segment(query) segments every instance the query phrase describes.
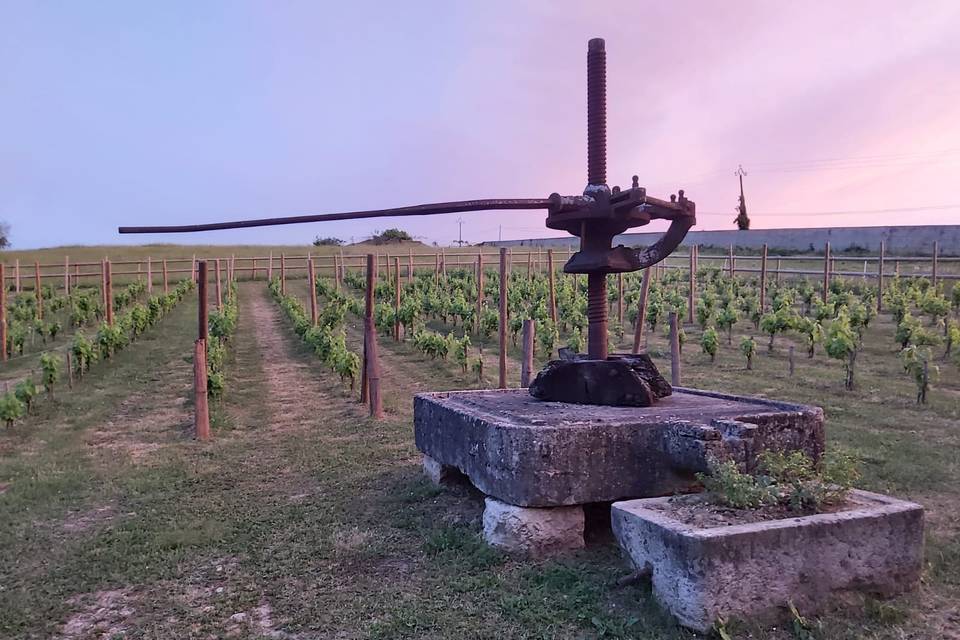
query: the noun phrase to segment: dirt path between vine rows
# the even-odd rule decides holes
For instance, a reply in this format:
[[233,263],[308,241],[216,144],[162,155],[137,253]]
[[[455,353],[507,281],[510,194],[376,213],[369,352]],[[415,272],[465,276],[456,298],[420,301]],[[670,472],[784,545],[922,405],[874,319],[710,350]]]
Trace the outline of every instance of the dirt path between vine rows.
[[241,385],[252,377],[262,377],[261,381],[267,391],[261,401],[269,416],[268,427],[273,431],[298,431],[310,428],[319,415],[343,414],[344,418],[356,418],[357,411],[340,391],[340,384],[335,375],[320,372],[297,353],[298,338],[265,288],[256,287],[248,290],[240,310],[240,321],[252,334],[252,340],[239,341],[236,356],[237,376]]

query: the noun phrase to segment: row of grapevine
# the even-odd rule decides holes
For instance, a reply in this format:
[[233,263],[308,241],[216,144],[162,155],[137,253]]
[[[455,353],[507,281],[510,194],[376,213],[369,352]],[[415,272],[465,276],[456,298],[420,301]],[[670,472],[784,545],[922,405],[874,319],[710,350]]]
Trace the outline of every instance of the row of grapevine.
[[[864,333],[876,316],[878,290],[865,282],[833,278],[824,297],[822,284],[808,279],[767,283],[761,293],[759,277],[733,277],[717,268],[698,269],[695,296],[690,295],[688,275],[678,270],[665,273],[649,287],[645,320],[648,329],[655,332],[670,311],[685,319],[692,298],[702,349],[713,361],[721,350],[721,334],[731,346],[738,323],[751,323],[754,330],[768,335],[767,352],[775,352],[777,336],[787,335],[800,341],[809,358],[815,357],[819,349],[844,365],[846,388],[854,387],[857,354],[861,351]],[[477,304],[477,278],[473,270],[450,270],[446,275],[422,274],[402,284],[400,309],[395,308],[395,281],[383,280],[376,282],[374,318],[378,331],[390,335],[397,319],[410,337],[421,336],[420,342],[435,351],[434,339],[424,341],[422,332],[428,323],[444,333],[443,327],[450,327],[458,335],[472,335],[481,343],[492,338],[498,330],[499,273],[485,272],[482,304]],[[918,371],[931,369],[929,347],[944,344],[942,359],[957,361],[956,346],[960,341],[960,324],[949,315],[960,316],[960,287],[954,287],[948,296],[926,278],[901,279],[895,276],[883,290],[884,301],[897,323],[897,337],[907,373],[919,379]],[[536,322],[537,347],[542,355],[552,355],[562,343],[577,351],[582,350],[586,331],[586,278],[560,277],[555,282],[556,323],[550,318],[548,277],[513,273],[508,284],[508,334],[515,347],[524,318]],[[622,298],[617,286],[609,286],[611,349],[621,342],[627,325],[616,320],[621,314],[631,325],[637,321],[641,279],[640,274],[625,274]],[[755,339],[745,335],[738,345],[751,367],[756,353]],[[361,292],[366,286],[361,273],[346,272],[343,282]],[[928,317],[928,329],[912,313]],[[318,291],[329,290],[329,285],[319,280]],[[686,337],[681,326],[679,338],[682,345]]]
[[[103,322],[92,340],[80,332],[76,333],[70,348],[75,375],[82,378],[97,361],[105,361],[130,344],[167,314],[193,287],[193,281],[183,281],[168,294],[151,297],[146,304],[136,303],[125,312],[116,316],[113,323]],[[33,404],[38,390],[31,376],[17,383],[14,389],[0,396],[0,418],[9,426],[28,413]],[[58,353],[46,352],[39,357],[42,384],[51,396],[56,384],[60,381],[63,369],[63,359]]]
[[238,320],[238,299],[236,282],[232,281],[228,285],[222,308],[210,312],[208,318],[208,332],[209,338],[206,343],[207,383],[208,392],[215,397],[221,397],[226,387],[226,376],[225,367],[227,356],[228,344],[236,329]]
[[[75,289],[68,295],[54,295],[51,285],[43,285],[44,292],[39,304],[36,296],[32,293],[21,293],[12,298],[7,310],[8,326],[6,347],[8,355],[24,355],[24,347],[28,340],[40,339],[45,346],[48,340],[55,341],[64,328],[64,321],[73,327],[79,328],[103,319],[106,315],[102,300],[102,292],[99,288],[87,289]],[[140,298],[147,287],[143,282],[135,282],[114,294],[113,307],[115,312],[119,312]],[[69,310],[65,316],[58,318],[57,314]]]
[[348,382],[351,390],[355,389],[356,382],[359,376],[362,363],[361,356],[347,348],[345,331],[343,324],[346,312],[354,305],[344,297],[330,297],[328,303],[319,315],[317,325],[313,327],[310,317],[302,304],[295,296],[282,293],[279,278],[275,278],[268,284],[270,292],[292,324],[296,333],[315,353],[325,365],[339,375],[342,382]]

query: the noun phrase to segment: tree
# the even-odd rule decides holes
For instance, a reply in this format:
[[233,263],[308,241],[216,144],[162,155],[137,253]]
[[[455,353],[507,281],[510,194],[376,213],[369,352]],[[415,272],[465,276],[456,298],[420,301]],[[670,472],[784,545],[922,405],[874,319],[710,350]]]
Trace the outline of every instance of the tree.
[[10,236],[10,227],[8,223],[4,222],[0,222],[0,249],[5,249],[11,247]]
[[371,242],[374,244],[381,244],[405,242],[413,241],[413,238],[406,232],[396,228],[390,228],[380,233],[376,234],[371,237]]
[[340,246],[344,244],[344,241],[338,238],[332,237],[327,237],[321,238],[320,236],[316,236],[313,242],[313,245],[318,247],[323,246]]

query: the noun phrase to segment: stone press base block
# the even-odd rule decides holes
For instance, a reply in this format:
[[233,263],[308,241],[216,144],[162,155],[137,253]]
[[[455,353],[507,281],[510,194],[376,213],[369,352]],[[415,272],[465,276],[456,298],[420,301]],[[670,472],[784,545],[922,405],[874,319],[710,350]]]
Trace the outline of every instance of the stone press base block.
[[483,516],[483,536],[488,544],[511,551],[517,551],[536,555],[565,550],[577,549],[584,546],[584,535],[585,519],[583,507],[579,506],[544,508],[528,508],[514,506],[487,496]]
[[436,463],[426,471],[435,476],[457,469],[484,494],[513,505],[537,508],[579,505],[684,492],[696,485],[695,474],[706,470],[710,457],[734,459],[749,468],[759,453],[767,449],[803,450],[817,460],[824,449],[823,414],[820,408],[679,388],[650,408],[583,405],[537,400],[524,390],[466,391],[419,394],[414,399],[415,438],[418,449]]
[[819,612],[849,592],[888,596],[913,588],[919,583],[923,551],[923,510],[920,505],[869,492],[853,491],[849,510],[766,522],[706,528],[690,526],[673,519],[656,506],[664,504],[669,498],[644,499],[613,503],[612,522],[615,537],[638,569],[651,571],[654,597],[680,621],[681,625],[706,633],[720,616],[771,622],[787,617],[787,604],[792,602],[803,615]]
[[[483,516],[483,537],[488,544],[509,551],[540,555],[552,552],[582,548],[585,543],[585,512],[581,505],[540,508],[520,507],[486,496]],[[456,468],[442,464],[424,454],[422,463],[425,474],[434,483],[441,486],[469,483],[469,479]]]

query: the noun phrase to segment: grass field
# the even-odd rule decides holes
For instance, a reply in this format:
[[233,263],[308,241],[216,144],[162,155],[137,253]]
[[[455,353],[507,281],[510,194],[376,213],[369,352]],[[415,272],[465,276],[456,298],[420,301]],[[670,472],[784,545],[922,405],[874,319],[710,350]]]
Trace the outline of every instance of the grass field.
[[[261,282],[240,284],[240,323],[230,348],[228,392],[213,408],[215,440],[202,444],[191,440],[191,349],[196,319],[196,304],[189,299],[111,362],[97,367],[79,386],[40,400],[34,414],[0,437],[0,638],[689,638],[652,602],[647,585],[616,587],[615,580],[630,571],[610,538],[599,538],[582,551],[539,560],[512,557],[488,548],[478,536],[482,497],[467,489],[438,489],[423,479],[412,437],[412,393],[476,386],[476,380],[452,362],[430,361],[408,344],[380,338],[387,420],[372,423],[350,392],[303,347]],[[914,403],[915,388],[897,362],[890,318],[883,315],[870,325],[858,363],[856,391],[844,392],[842,366],[820,354],[809,361],[798,344],[796,373],[787,375],[787,338],[778,337],[776,350],[768,355],[762,336],[753,372],[748,372],[736,347],[723,343],[715,365],[699,352],[693,327],[683,355],[684,385],[824,406],[829,444],[849,447],[864,461],[863,487],[917,500],[928,508],[926,564],[921,591],[886,602],[869,601],[822,617],[810,633],[730,625],[732,638],[902,639],[958,637],[960,590],[960,376],[954,364],[944,364],[926,407]],[[659,332],[649,337],[648,349],[662,369],[669,369],[666,340]],[[351,317],[347,338],[355,348],[360,342],[359,322]],[[484,350],[490,378],[495,377],[496,350]],[[518,354],[510,350],[511,380],[517,380]],[[289,282],[291,292],[306,296],[303,280]]]

